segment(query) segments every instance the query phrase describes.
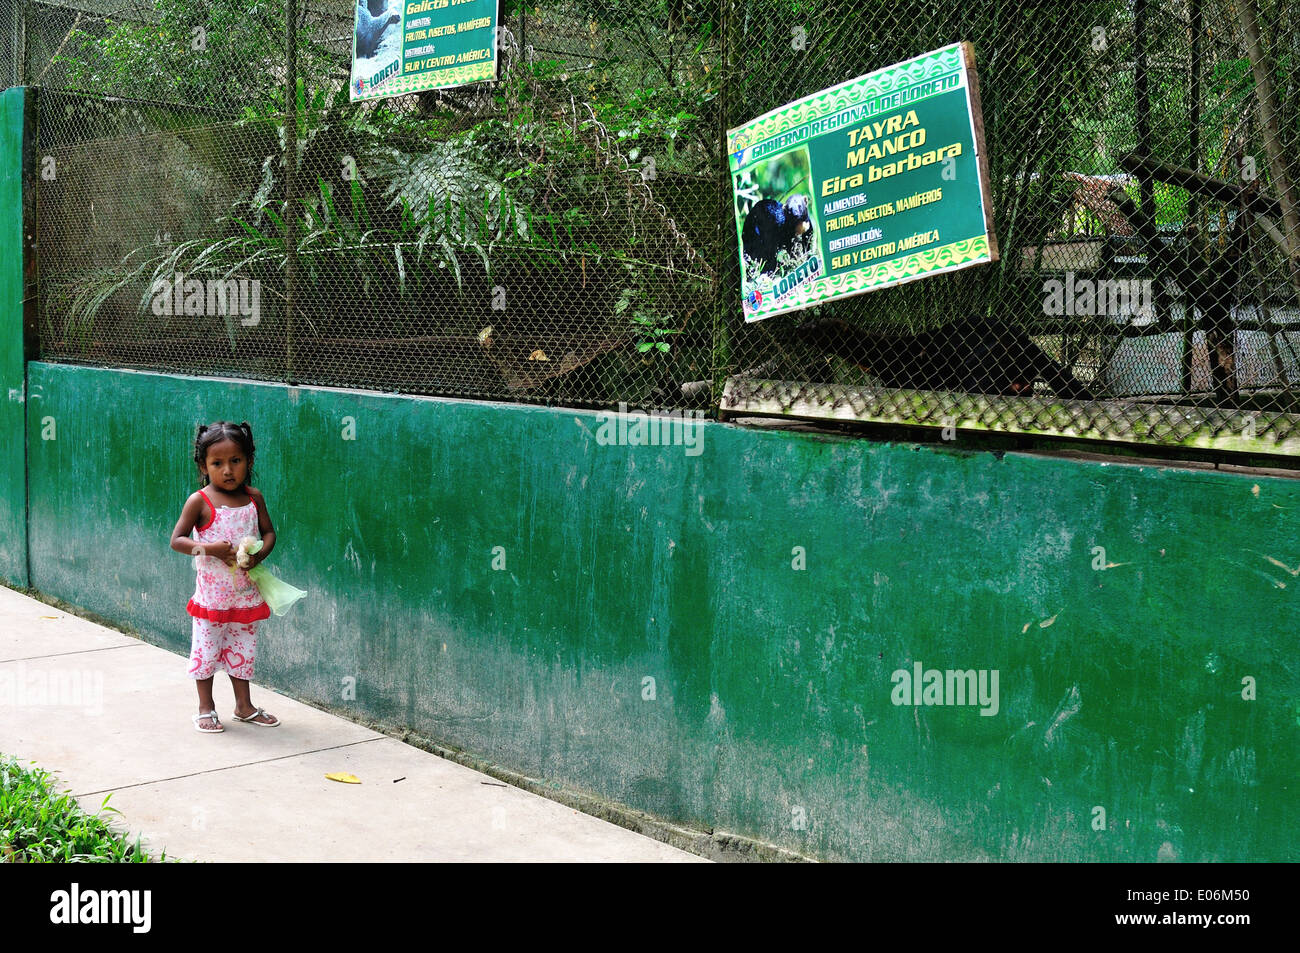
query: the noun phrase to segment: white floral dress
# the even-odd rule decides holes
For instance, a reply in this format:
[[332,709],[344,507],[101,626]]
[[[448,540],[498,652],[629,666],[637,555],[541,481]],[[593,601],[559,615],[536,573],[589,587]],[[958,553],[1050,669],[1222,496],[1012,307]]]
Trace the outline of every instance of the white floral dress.
[[[232,677],[247,680],[253,679],[258,623],[272,612],[245,570],[236,568],[233,574],[230,566],[216,556],[195,556],[196,589],[186,608],[192,619],[192,643],[188,673],[195,680],[210,678],[220,667]],[[200,544],[224,540],[236,548],[245,536],[260,538],[257,503],[251,502],[241,507],[214,507],[206,494],[199,491],[213,512],[205,526],[195,528],[191,536]]]

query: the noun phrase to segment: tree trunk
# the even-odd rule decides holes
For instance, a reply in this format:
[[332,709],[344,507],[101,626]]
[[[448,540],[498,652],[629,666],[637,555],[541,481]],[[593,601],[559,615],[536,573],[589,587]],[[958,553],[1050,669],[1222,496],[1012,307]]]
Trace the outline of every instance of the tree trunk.
[[1280,138],[1277,103],[1273,87],[1270,66],[1265,59],[1265,53],[1259,34],[1256,0],[1238,0],[1235,7],[1245,37],[1245,41],[1254,76],[1256,94],[1259,105],[1263,139],[1283,218],[1283,229],[1287,243],[1286,252],[1292,284],[1300,291],[1300,208],[1294,187],[1289,178],[1283,146]]

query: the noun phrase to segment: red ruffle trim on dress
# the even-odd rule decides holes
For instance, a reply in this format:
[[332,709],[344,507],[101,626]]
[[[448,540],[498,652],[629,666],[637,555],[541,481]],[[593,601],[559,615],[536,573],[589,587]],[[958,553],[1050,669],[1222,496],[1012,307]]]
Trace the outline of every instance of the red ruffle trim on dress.
[[185,610],[192,616],[205,619],[212,622],[222,623],[233,622],[245,623],[257,621],[268,618],[271,614],[270,606],[265,602],[253,607],[238,607],[225,609],[207,608],[197,604],[191,597]]

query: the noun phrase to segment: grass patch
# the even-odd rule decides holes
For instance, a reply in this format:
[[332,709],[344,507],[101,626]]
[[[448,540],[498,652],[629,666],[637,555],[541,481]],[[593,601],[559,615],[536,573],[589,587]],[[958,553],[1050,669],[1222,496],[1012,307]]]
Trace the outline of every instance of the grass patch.
[[[154,861],[142,850],[139,838],[132,844],[115,834],[101,817],[104,812],[119,813],[107,804],[112,794],[106,796],[99,812],[88,816],[71,795],[56,793],[49,774],[40,768],[24,769],[13,757],[0,755],[0,862],[114,862],[145,863]],[[167,860],[164,852],[159,861]]]

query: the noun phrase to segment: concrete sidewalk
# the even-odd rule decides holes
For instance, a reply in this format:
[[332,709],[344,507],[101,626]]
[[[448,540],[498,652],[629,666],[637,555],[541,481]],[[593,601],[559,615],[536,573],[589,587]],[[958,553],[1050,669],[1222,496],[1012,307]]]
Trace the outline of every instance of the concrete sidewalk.
[[[572,809],[255,685],[253,701],[281,719],[280,727],[262,728],[234,721],[230,684],[224,673],[217,675],[215,693],[226,732],[208,737],[192,729],[198,699],[181,657],[0,586],[0,752],[46,768],[93,814],[111,791],[110,805],[122,812],[113,827],[140,834],[149,853],[185,860],[233,862],[296,861],[699,861],[703,859]],[[358,786],[325,779],[329,772],[348,772],[363,780]]]

